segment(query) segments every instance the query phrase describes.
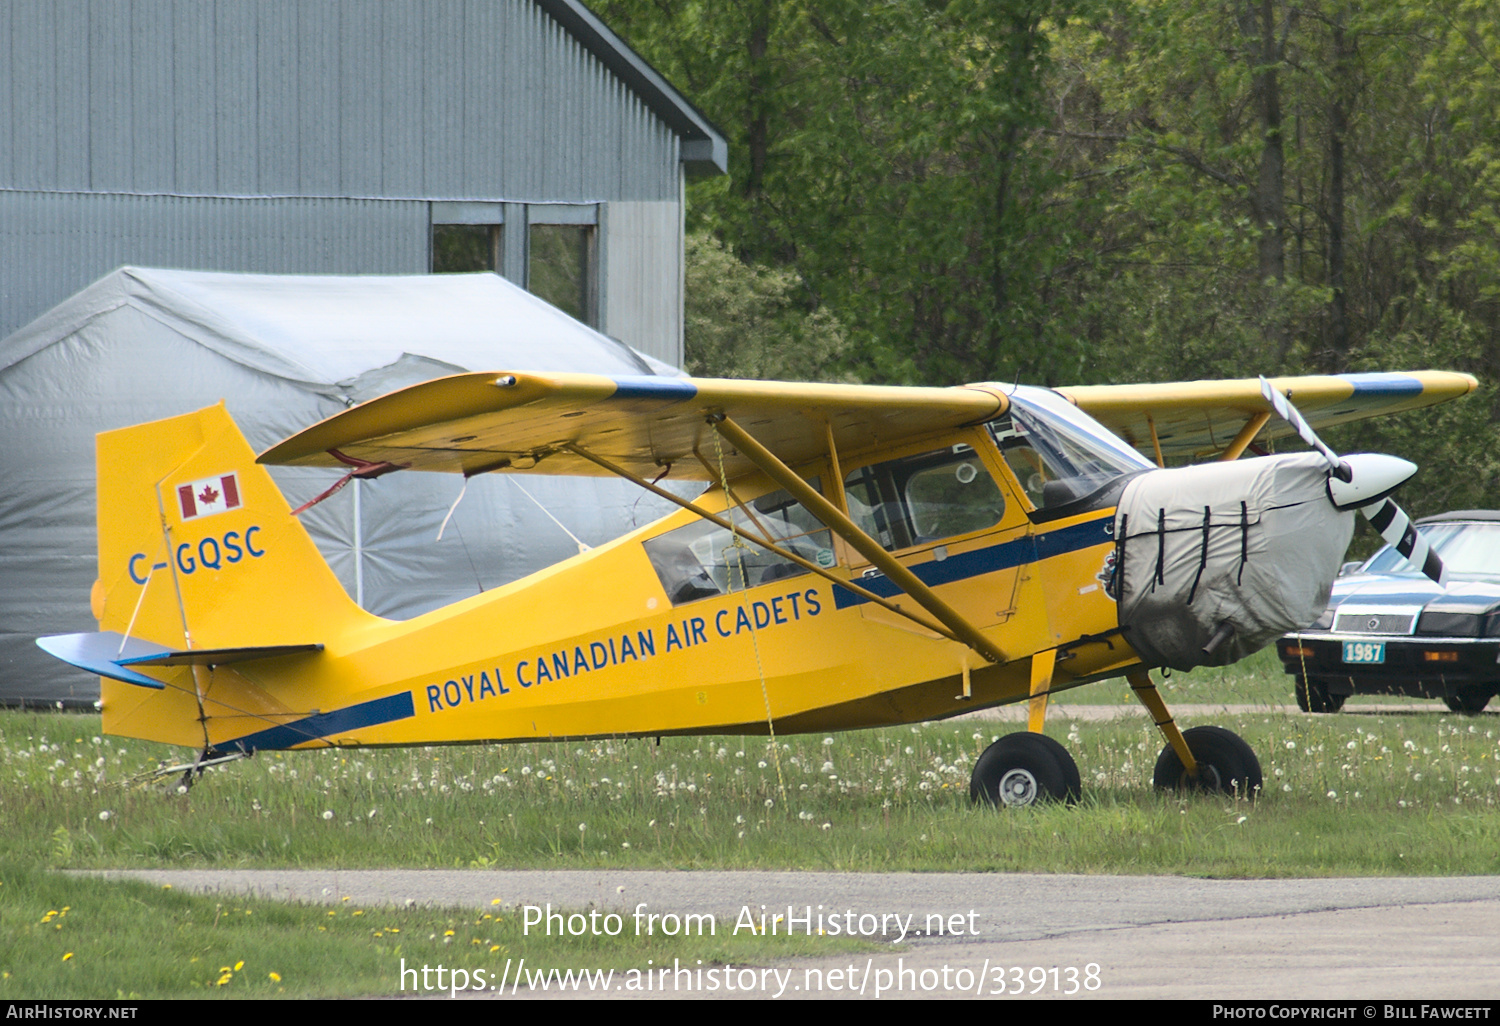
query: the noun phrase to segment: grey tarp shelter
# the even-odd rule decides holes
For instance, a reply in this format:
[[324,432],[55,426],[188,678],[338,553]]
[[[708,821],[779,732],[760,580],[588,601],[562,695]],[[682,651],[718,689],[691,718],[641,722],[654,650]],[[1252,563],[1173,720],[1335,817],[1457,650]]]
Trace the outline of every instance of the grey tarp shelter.
[[[97,629],[89,613],[89,591],[96,576],[94,435],[101,431],[190,411],[223,400],[256,450],[345,407],[417,381],[470,370],[580,371],[627,375],[680,373],[574,320],[494,274],[348,277],[227,274],[125,267],[103,278],[0,342],[0,704],[93,703],[98,680],[52,659],[34,646],[37,635]],[[402,619],[520,577],[579,551],[548,513],[586,544],[598,544],[662,513],[665,505],[622,481],[532,477],[521,487],[501,474],[474,479],[440,542],[437,530],[462,485],[455,476],[411,473],[354,483],[302,517],[349,593],[374,613]],[[338,474],[302,468],[274,468],[274,476],[294,507],[324,490]]]

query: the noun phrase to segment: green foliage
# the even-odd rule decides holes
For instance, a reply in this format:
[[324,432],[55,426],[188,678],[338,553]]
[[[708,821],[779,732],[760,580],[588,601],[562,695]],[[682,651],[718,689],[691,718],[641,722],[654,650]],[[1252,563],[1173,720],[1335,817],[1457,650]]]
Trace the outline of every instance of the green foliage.
[[695,376],[811,381],[837,379],[836,363],[849,347],[845,331],[827,307],[809,312],[801,302],[802,284],[794,269],[744,263],[708,232],[691,232],[686,238],[685,369]]
[[874,5],[848,0],[809,6],[758,2],[715,4],[618,0],[600,5],[599,12],[702,107],[730,138],[731,175],[699,182],[690,191],[691,223],[710,230],[748,264],[796,270],[803,287],[799,301],[807,312],[830,311],[851,339],[843,362],[862,379],[945,382],[1001,377],[1060,382],[1079,379],[1087,364],[1073,321],[1088,302],[1078,283],[1092,263],[1078,244],[1088,195],[1067,195],[1067,182],[1048,154],[1043,133],[1049,119],[1044,86],[1054,20],[1077,5],[1020,0],[934,4],[911,0]]
[[1433,367],[1474,372],[1485,386],[1459,413],[1425,414],[1347,434],[1423,460],[1430,486],[1414,504],[1496,505],[1495,424],[1500,415],[1500,56],[1500,24],[1485,0],[1347,0],[1099,4],[1090,0],[988,0],[780,3],[769,0],[606,0],[598,12],[716,121],[730,141],[730,173],[691,185],[689,221],[741,262],[738,269],[701,233],[690,256],[689,341],[695,370],[932,384],[991,378],[1057,384]]

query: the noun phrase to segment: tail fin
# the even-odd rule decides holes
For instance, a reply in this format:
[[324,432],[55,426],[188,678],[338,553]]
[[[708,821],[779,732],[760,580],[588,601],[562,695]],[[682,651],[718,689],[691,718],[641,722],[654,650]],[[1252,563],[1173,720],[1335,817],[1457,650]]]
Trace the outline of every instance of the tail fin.
[[94,602],[101,629],[159,642],[172,649],[208,649],[315,642],[364,614],[349,598],[307,534],[221,403],[194,413],[100,434],[97,441],[99,573]]
[[236,650],[238,658],[276,658],[292,651],[309,652],[359,626],[378,621],[350,599],[221,403],[194,413],[101,434],[97,439],[99,574],[91,601],[102,635],[128,656],[153,647],[178,654],[173,660],[138,663],[130,670],[167,683],[165,690],[146,690],[117,673],[104,682],[104,727],[107,732],[208,748],[208,716],[278,707],[270,696],[254,697],[255,686],[228,667],[214,673],[215,712],[204,711],[206,677],[192,663],[235,661],[222,652],[215,659],[181,658],[187,650]]

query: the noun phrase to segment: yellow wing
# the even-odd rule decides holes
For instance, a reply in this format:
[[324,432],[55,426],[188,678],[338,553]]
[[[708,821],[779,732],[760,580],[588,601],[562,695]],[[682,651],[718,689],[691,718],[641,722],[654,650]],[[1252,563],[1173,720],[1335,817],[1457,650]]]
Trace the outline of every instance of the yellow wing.
[[879,448],[997,416],[1007,408],[1003,393],[991,387],[920,388],[651,377],[486,372],[457,375],[412,386],[344,411],[277,444],[259,457],[259,463],[363,468],[366,473],[395,468],[472,474],[495,470],[532,470],[549,474],[599,475],[601,468],[565,447],[575,445],[648,478],[671,464],[673,479],[716,480],[722,453],[726,475],[732,479],[752,469],[752,464],[732,451],[707,425],[707,417],[721,413],[736,421],[789,466],[827,454],[830,434],[841,453]]
[[[1272,413],[1261,393],[1258,379],[1070,387],[1058,390],[1148,457],[1200,459],[1219,455],[1232,448],[1238,438],[1266,440],[1295,434],[1290,427],[1271,415],[1255,433],[1256,421]],[[1318,429],[1347,422],[1429,406],[1463,396],[1478,387],[1476,378],[1462,373],[1423,371],[1404,373],[1367,373],[1270,379],[1274,388],[1289,396],[1306,420]]]

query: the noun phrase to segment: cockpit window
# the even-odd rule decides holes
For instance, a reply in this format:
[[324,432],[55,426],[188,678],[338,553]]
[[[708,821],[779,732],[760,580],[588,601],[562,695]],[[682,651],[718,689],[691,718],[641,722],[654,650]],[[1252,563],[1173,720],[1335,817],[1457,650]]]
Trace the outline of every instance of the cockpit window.
[[[697,521],[644,542],[645,549],[670,601],[675,605],[732,592],[807,573],[806,568],[752,542],[739,540],[734,534],[708,521]],[[831,567],[835,561],[830,532],[787,492],[779,489],[747,503],[751,515],[738,505],[727,515],[746,535],[763,537],[821,567]],[[809,482],[814,489],[820,489],[817,477]]]
[[849,474],[844,485],[851,519],[886,549],[894,550],[992,527],[1002,519],[1006,505],[1001,491],[971,446],[960,445],[861,468]]
[[1009,467],[1015,473],[1031,503],[1041,511],[1083,499],[1123,475],[1154,468],[1152,463],[1116,439],[1107,429],[1054,393],[1036,388],[1017,388],[1011,398],[1010,414],[991,422],[990,429]]

